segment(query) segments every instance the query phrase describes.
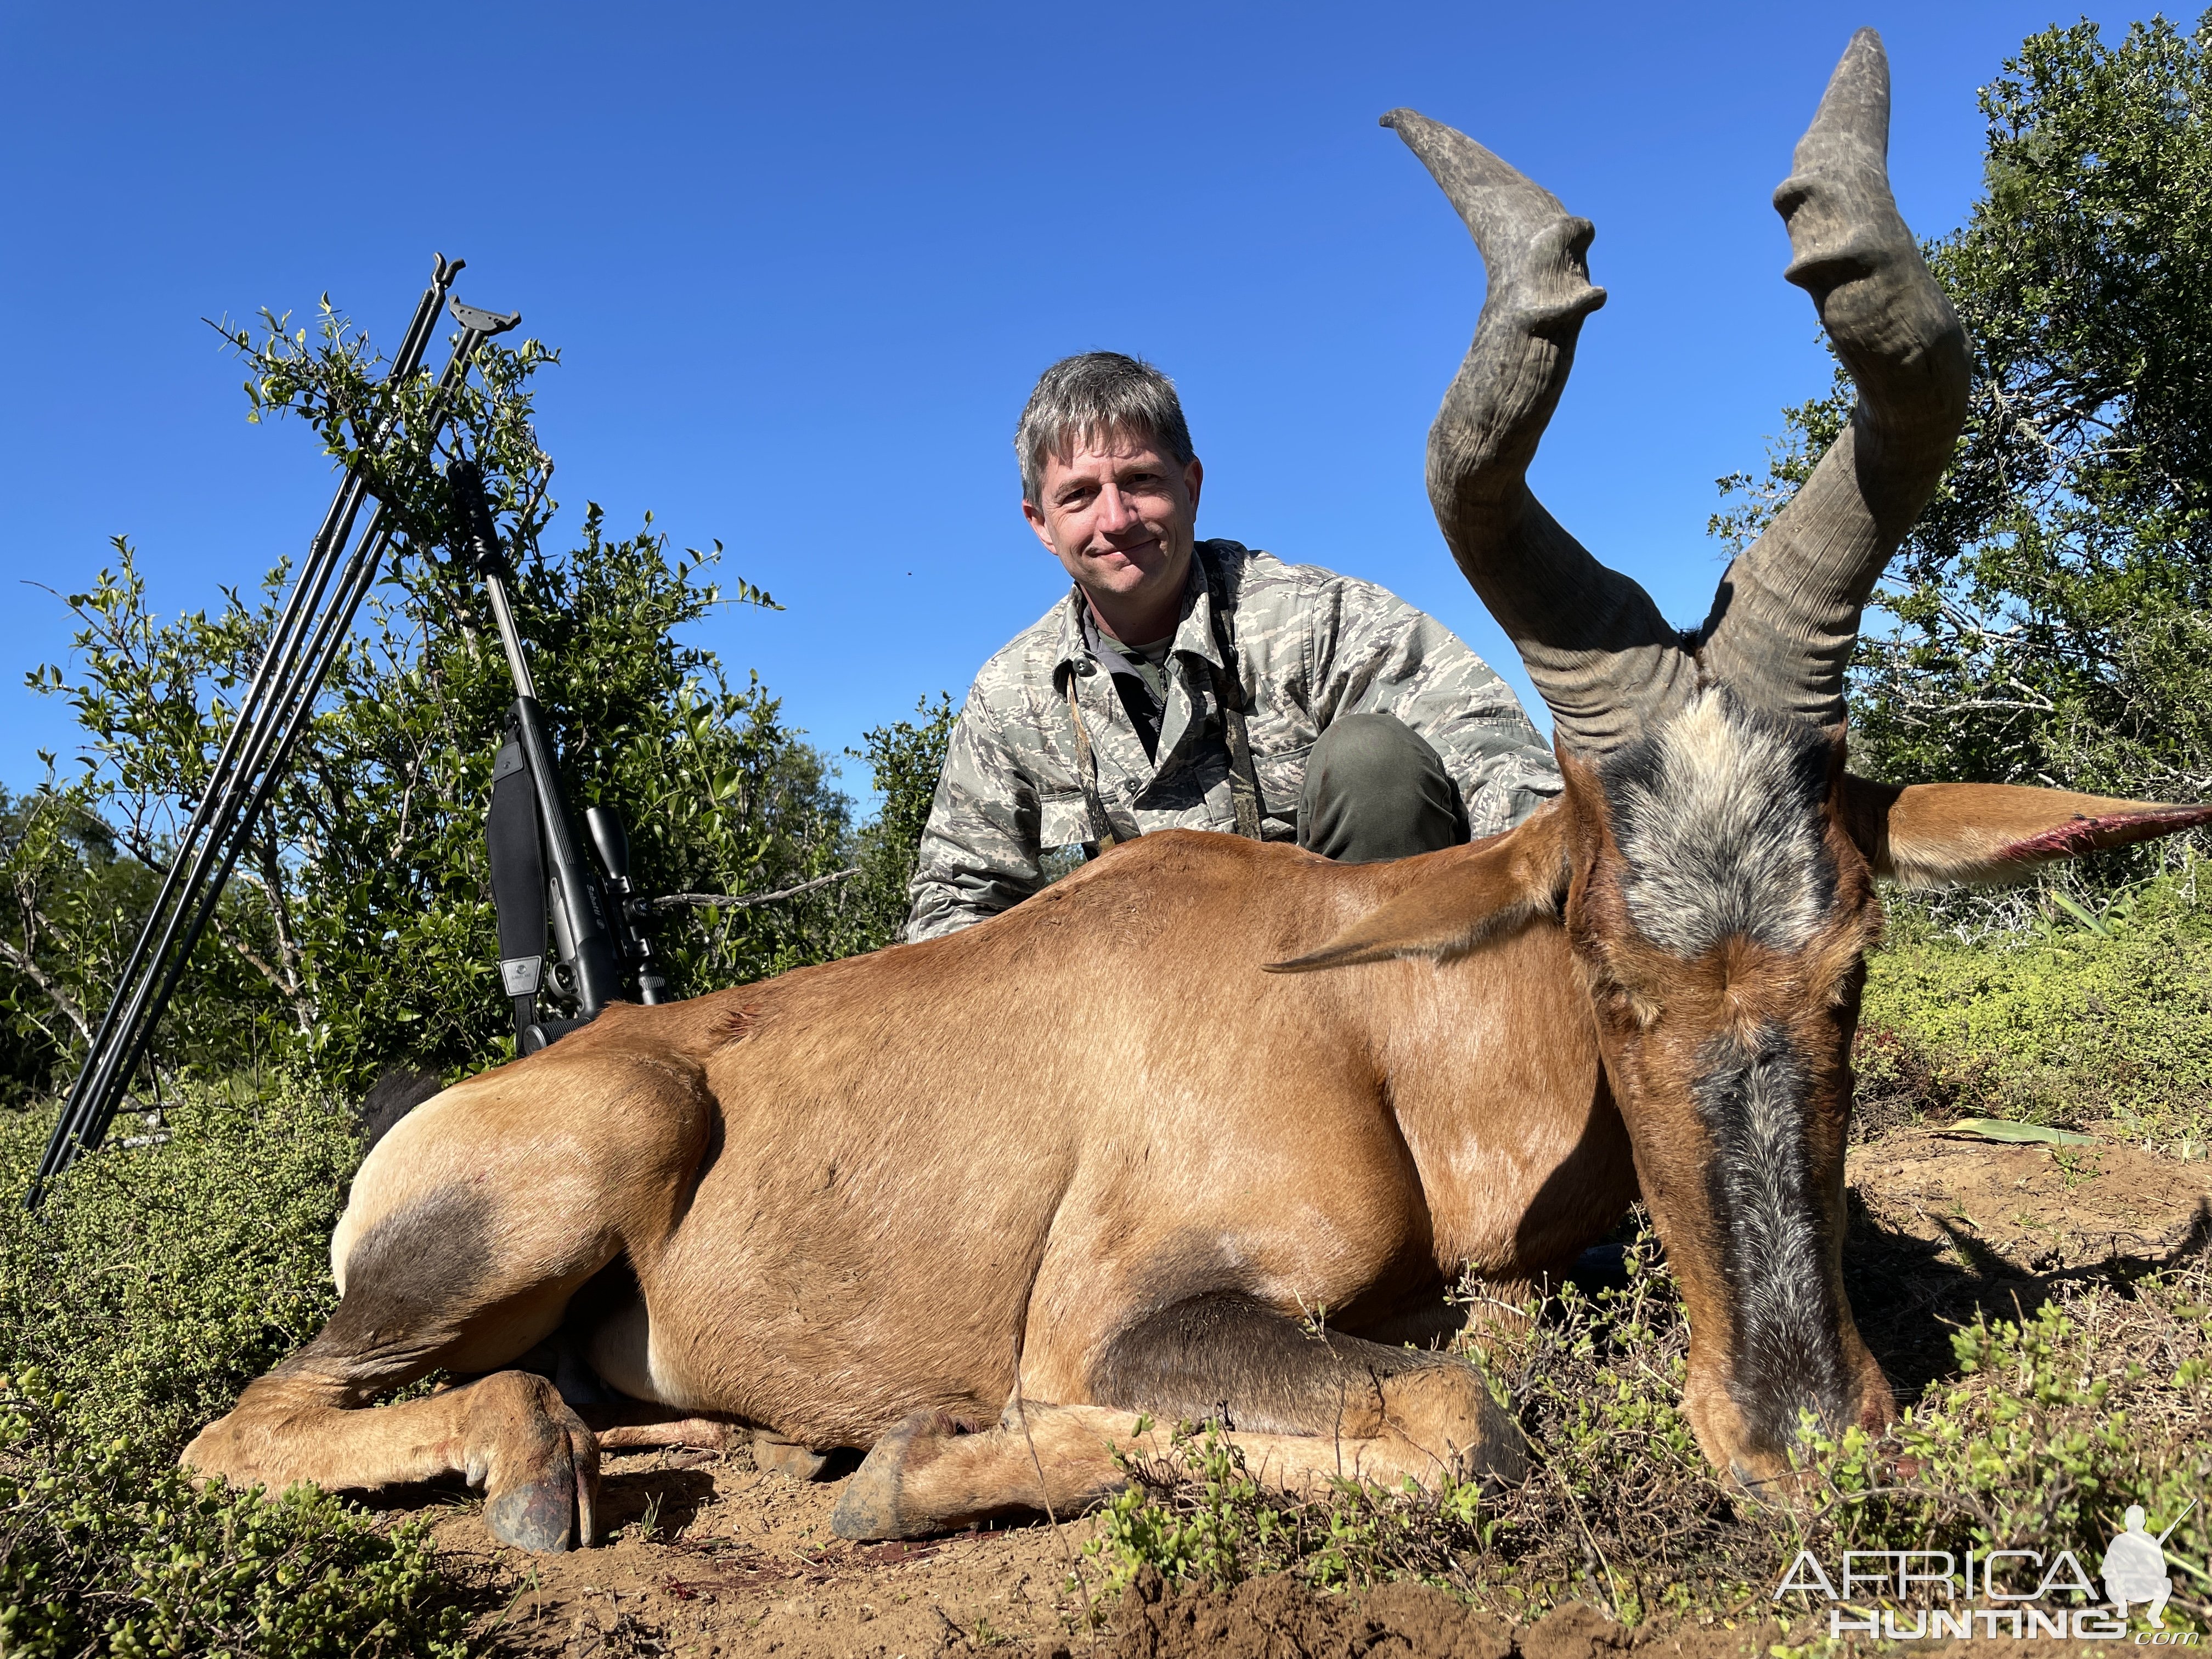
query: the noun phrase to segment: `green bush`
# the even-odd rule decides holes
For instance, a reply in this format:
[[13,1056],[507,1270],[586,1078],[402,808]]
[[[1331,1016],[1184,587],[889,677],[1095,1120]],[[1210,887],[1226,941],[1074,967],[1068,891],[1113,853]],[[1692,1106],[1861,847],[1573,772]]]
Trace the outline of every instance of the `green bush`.
[[1263,1486],[1251,1475],[1241,1451],[1214,1426],[1185,1424],[1173,1430],[1164,1457],[1137,1460],[1117,1449],[1116,1461],[1134,1478],[1099,1514],[1096,1534],[1085,1549],[1105,1571],[1103,1599],[1109,1601],[1148,1565],[1182,1589],[1223,1589],[1259,1573],[1289,1571],[1318,1589],[1335,1589],[1401,1577],[1449,1585],[1459,1559],[1486,1545],[1496,1528],[1482,1516],[1480,1485],[1453,1480],[1434,1493],[1409,1484],[1400,1491],[1340,1480],[1322,1500],[1299,1501]]
[[40,1372],[69,1399],[69,1419],[94,1438],[121,1434],[172,1455],[203,1424],[228,1409],[240,1388],[307,1341],[336,1306],[328,1261],[329,1239],[360,1151],[350,1114],[302,1085],[282,1084],[248,1104],[197,1096],[167,1108],[169,1139],[160,1144],[112,1146],[77,1164],[33,1214],[19,1204],[53,1120],[51,1113],[0,1115],[0,1370]]
[[956,713],[945,694],[917,701],[917,720],[898,720],[864,732],[864,751],[846,751],[868,763],[873,785],[883,799],[877,817],[858,832],[856,864],[860,874],[844,891],[852,949],[872,948],[902,938],[909,908],[908,888],[917,865],[919,848],[935,793]]
[[2108,903],[2077,899],[2073,913],[2051,902],[2021,931],[1969,944],[1943,926],[1941,912],[1910,902],[1893,903],[1889,945],[1870,957],[1858,1053],[1861,1106],[1881,1118],[1890,1095],[1903,1094],[1905,1115],[1990,1115],[2070,1127],[2109,1121],[2120,1137],[2201,1155],[2212,1132],[2212,894],[2200,897],[2195,863],[2123,890]]
[[0,878],[13,902],[15,927],[0,941],[0,1110],[29,1106],[68,1084],[67,1060],[88,1039],[102,1008],[86,994],[100,970],[123,959],[153,902],[158,876],[124,853],[105,825],[81,811],[65,793],[49,790],[21,796],[0,787]]
[[[2192,1502],[2212,1480],[2212,1278],[2202,1256],[2192,1266],[2123,1288],[2110,1282],[2081,1287],[2019,1320],[1977,1319],[1952,1339],[1960,1375],[1935,1389],[1881,1437],[1850,1429],[1838,1440],[1814,1434],[1806,1449],[1816,1504],[1805,1513],[1778,1511],[1777,1542],[1788,1560],[1802,1547],[1830,1561],[1849,1548],[1906,1547],[1953,1550],[2027,1547],[2051,1555],[2069,1548],[2091,1572],[2130,1503],[2176,1522],[2167,1548],[2178,1561],[2203,1561],[2212,1541],[2212,1521]],[[2179,1576],[2174,1610],[2202,1629],[2212,1606],[2185,1573]]]
[[361,1149],[351,1115],[306,1085],[283,1081],[244,1104],[213,1094],[170,1103],[166,1130],[134,1135],[80,1162],[33,1215],[17,1201],[52,1127],[52,1112],[0,1114],[0,1655],[15,1656],[265,1655],[459,1655],[464,1615],[420,1526],[386,1527],[358,1506],[305,1486],[276,1497],[213,1484],[197,1492],[175,1463],[185,1440],[233,1404],[240,1388],[306,1341],[334,1307],[327,1242]]
[[[2031,35],[1978,92],[1985,125],[1984,190],[1964,225],[1930,246],[1930,264],[1964,322],[1975,356],[1975,386],[1957,454],[1879,589],[1852,667],[1852,757],[1861,769],[1890,780],[2007,781],[2160,799],[2197,799],[2212,781],[2212,310],[2202,299],[2207,245],[2212,241],[2212,11],[2193,25],[2153,15],[2110,41],[2087,19]],[[1840,371],[1827,394],[1784,411],[1784,433],[1757,483],[1747,472],[1721,481],[1739,499],[1711,527],[1735,547],[1761,530],[1849,419],[1856,393]]]
[[[220,1075],[258,1054],[283,1057],[351,1091],[396,1059],[458,1072],[511,1054],[483,827],[489,780],[514,690],[481,585],[444,544],[456,538],[440,476],[415,454],[375,469],[399,538],[326,680],[313,720],[269,797],[151,1051],[161,1073]],[[451,436],[481,461],[514,566],[511,593],[570,806],[610,805],[626,821],[643,891],[744,896],[784,890],[850,866],[861,849],[830,761],[787,726],[773,696],[678,635],[724,605],[781,609],[745,581],[714,578],[720,552],[676,551],[650,522],[622,538],[589,506],[570,550],[540,549],[551,468],[532,432],[532,377],[558,360],[536,342],[484,347]],[[274,629],[289,566],[203,610],[156,617],[133,549],[118,538],[113,563],[66,602],[76,625],[70,667],[40,666],[28,684],[70,704],[81,732],[78,752],[28,799],[0,799],[0,871],[16,898],[0,926],[0,1044],[18,1097],[68,1074],[114,983],[153,871],[164,868]],[[757,908],[689,909],[659,918],[654,940],[677,994],[695,994],[888,942],[896,921],[882,891],[856,898],[849,881]],[[339,459],[374,407],[428,397],[427,386],[381,383],[370,343],[325,307],[319,331],[233,336],[251,371],[252,416],[288,415],[312,426]]]
[[463,1655],[465,1615],[437,1572],[425,1527],[410,1523],[384,1530],[359,1509],[304,1485],[275,1498],[214,1484],[198,1491],[169,1457],[130,1437],[94,1437],[78,1425],[82,1411],[36,1372],[0,1378],[0,1651],[15,1659],[140,1659],[141,1656],[216,1653],[305,1656]]

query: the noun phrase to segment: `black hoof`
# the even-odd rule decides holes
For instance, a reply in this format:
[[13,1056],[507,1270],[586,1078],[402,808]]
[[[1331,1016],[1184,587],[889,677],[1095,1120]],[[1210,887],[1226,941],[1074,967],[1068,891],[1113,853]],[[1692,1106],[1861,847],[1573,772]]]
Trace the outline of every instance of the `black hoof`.
[[923,1536],[933,1529],[926,1519],[909,1519],[902,1514],[900,1500],[904,1462],[915,1438],[945,1432],[949,1426],[935,1412],[915,1413],[880,1439],[847,1483],[830,1522],[834,1535],[860,1542]]
[[501,1543],[537,1553],[566,1553],[580,1547],[576,1528],[574,1480],[565,1462],[556,1474],[527,1485],[511,1487],[487,1499],[484,1513],[486,1525]]

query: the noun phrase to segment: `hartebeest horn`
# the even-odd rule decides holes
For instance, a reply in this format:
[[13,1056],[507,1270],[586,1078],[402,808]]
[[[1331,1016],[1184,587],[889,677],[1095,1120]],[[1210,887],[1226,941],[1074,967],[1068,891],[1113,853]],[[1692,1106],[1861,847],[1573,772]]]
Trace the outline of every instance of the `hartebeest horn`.
[[1851,422],[1802,487],[1723,576],[1698,652],[1705,671],[1759,704],[1830,726],[1844,719],[1844,675],[1874,583],[1934,492],[1965,417],[1970,375],[1965,332],[1898,212],[1887,175],[1889,70],[1878,33],[1868,27],[1855,34],[1773,199],[1787,226],[1794,257],[1785,276],[1812,295],[1828,336],[1860,395]]
[[1557,198],[1474,141],[1411,110],[1398,109],[1382,117],[1430,170],[1471,231],[1487,269],[1486,296],[1472,344],[1431,428],[1426,472],[1432,506],[1457,563],[1520,653],[1565,744],[1586,754],[1601,753],[1636,735],[1651,713],[1680,702],[1694,684],[1694,665],[1648,595],[1634,580],[1601,564],[1556,522],[1527,488],[1526,471],[1566,380],[1583,319],[1606,298],[1589,281],[1585,256],[1594,232],[1589,221],[1570,216]]

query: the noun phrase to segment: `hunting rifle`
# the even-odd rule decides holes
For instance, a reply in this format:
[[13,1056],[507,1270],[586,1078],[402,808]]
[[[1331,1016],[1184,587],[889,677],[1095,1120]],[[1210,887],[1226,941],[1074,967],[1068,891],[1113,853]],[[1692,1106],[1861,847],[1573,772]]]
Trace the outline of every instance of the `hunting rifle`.
[[[451,550],[469,561],[483,584],[516,694],[495,767],[487,830],[504,990],[514,1004],[519,1052],[533,1053],[589,1020],[623,994],[623,979],[634,975],[641,1003],[662,1002],[666,986],[643,927],[653,906],[635,890],[625,828],[611,809],[595,805],[585,815],[599,868],[587,866],[565,798],[508,590],[509,569],[477,464],[464,456],[448,464],[446,477],[453,509]],[[572,1017],[539,1019],[536,1003],[542,988],[576,1012]],[[556,944],[550,988],[543,985],[549,910]]]
[[[365,431],[285,602],[127,961],[25,1199],[35,1210],[50,1183],[104,1139],[229,877],[310,718],[319,691],[387,552],[397,526],[378,495],[374,471],[402,434],[401,402],[395,395]],[[497,763],[489,828],[504,988],[514,1002],[520,1049],[531,1053],[594,1017],[634,974],[641,1002],[661,1001],[665,988],[640,924],[653,907],[633,890],[625,833],[612,812],[595,806],[586,816],[600,870],[588,868],[565,803],[507,593],[506,562],[475,463],[463,459],[448,466],[447,481],[457,521],[447,539],[467,552],[486,587],[518,695]],[[393,392],[419,371],[444,304],[462,328],[427,406],[406,436],[424,456],[433,453],[453,399],[484,341],[519,325],[520,313],[500,314],[463,304],[449,292],[465,262],[440,255],[384,385]],[[556,957],[550,990],[574,1016],[541,1020],[536,1016],[549,908],[544,855],[550,852]]]

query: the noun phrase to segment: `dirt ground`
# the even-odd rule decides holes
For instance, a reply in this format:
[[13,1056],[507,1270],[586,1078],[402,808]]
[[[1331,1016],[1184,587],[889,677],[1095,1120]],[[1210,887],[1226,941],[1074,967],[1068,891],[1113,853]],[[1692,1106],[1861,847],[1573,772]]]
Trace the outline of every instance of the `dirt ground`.
[[[913,1545],[854,1546],[830,1538],[827,1522],[839,1487],[755,1473],[743,1452],[708,1468],[681,1468],[682,1457],[654,1453],[611,1459],[605,1490],[616,1538],[608,1547],[562,1557],[531,1559],[492,1545],[471,1505],[456,1505],[435,1527],[441,1553],[477,1582],[496,1585],[499,1610],[480,1619],[477,1635],[492,1652],[597,1659],[665,1655],[708,1659],[904,1659],[981,1654],[1103,1659],[1596,1659],[1626,1652],[1730,1659],[1764,1656],[1782,1632],[1752,1622],[1733,1630],[1667,1623],[1628,1630],[1577,1602],[1518,1629],[1425,1586],[1392,1584],[1352,1597],[1319,1597],[1285,1577],[1255,1580],[1226,1595],[1166,1595],[1157,1582],[1139,1584],[1105,1607],[1103,1626],[1091,1635],[1068,1565],[1090,1533],[1087,1524],[1023,1527]],[[660,1537],[645,1542],[635,1528],[659,1493]],[[1085,1560],[1084,1575],[1096,1594],[1101,1571]]]
[[[841,1480],[805,1483],[757,1469],[744,1449],[726,1455],[659,1451],[609,1455],[602,1498],[603,1547],[562,1557],[531,1557],[493,1545],[472,1503],[454,1495],[426,1504],[442,1555],[489,1596],[475,1634],[492,1651],[583,1659],[668,1655],[708,1659],[828,1659],[979,1654],[1315,1659],[1336,1655],[1424,1659],[1589,1659],[1632,1651],[1719,1659],[1768,1655],[1783,1633],[1771,1626],[1656,1623],[1629,1630],[1577,1603],[1518,1628],[1416,1585],[1388,1586],[1358,1596],[1317,1597],[1285,1579],[1254,1581],[1223,1595],[1164,1595],[1157,1583],[1139,1584],[1114,1603],[1096,1632],[1084,1618],[1088,1598],[1103,1594],[1099,1568],[1079,1559],[1088,1523],[1024,1526],[908,1545],[850,1546],[829,1533]],[[1948,1367],[1948,1324],[1981,1309],[2008,1318],[2033,1308],[2068,1277],[2162,1264],[2212,1237],[2212,1163],[2176,1163],[2121,1144],[2066,1149],[2000,1145],[1926,1130],[1894,1133],[1852,1150],[1849,1277],[1866,1337],[1906,1399]],[[1976,1642],[1977,1656],[2020,1644]]]
[[1950,1328],[1981,1311],[1994,1319],[2027,1316],[2065,1282],[2116,1272],[2129,1275],[2175,1261],[2212,1240],[2212,1161],[2181,1162],[2108,1139],[2090,1146],[2002,1145],[1941,1130],[1897,1131],[1851,1150],[1847,1159],[1850,1226],[1845,1250],[1845,1278],[1861,1330],[1905,1403],[1952,1365]]

